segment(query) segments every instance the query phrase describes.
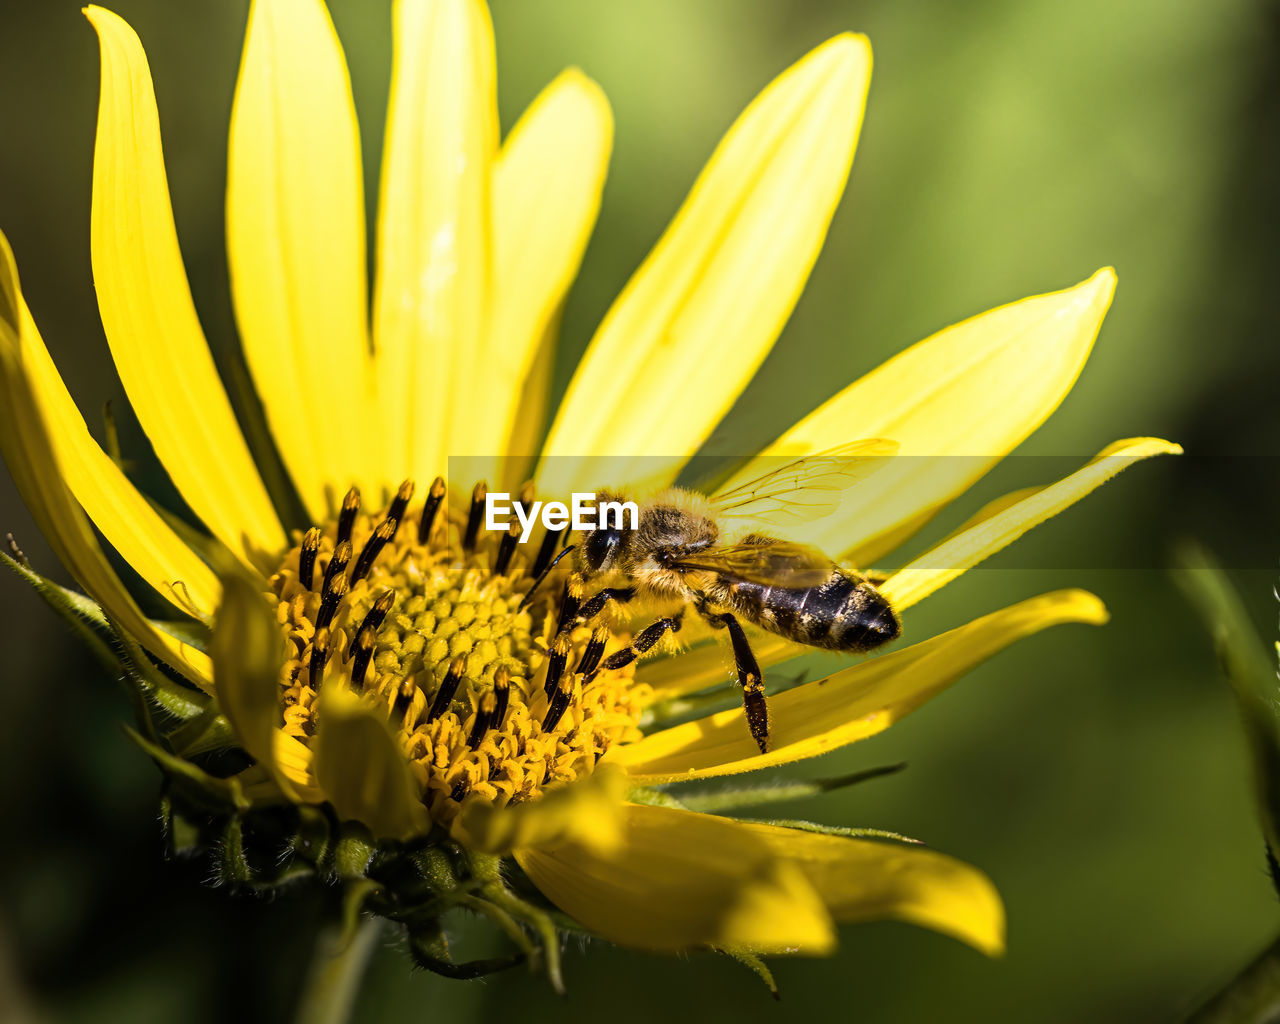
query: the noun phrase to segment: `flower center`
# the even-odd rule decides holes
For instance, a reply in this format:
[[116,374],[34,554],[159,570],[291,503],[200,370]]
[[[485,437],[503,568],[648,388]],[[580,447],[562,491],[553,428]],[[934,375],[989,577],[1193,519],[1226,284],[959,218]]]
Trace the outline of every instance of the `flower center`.
[[310,530],[285,555],[270,582],[289,649],[279,677],[285,731],[309,745],[323,711],[320,694],[327,687],[347,687],[384,713],[421,786],[422,798],[435,821],[447,823],[472,793],[500,804],[537,797],[544,785],[588,775],[610,745],[637,739],[644,694],[628,668],[608,671],[600,665],[606,650],[626,645],[604,626],[560,629],[564,610],[553,586],[534,587],[536,578],[551,564],[559,536],[546,535],[532,558],[517,544],[515,532],[494,536],[480,529],[485,492],[478,484],[467,515],[449,510],[443,479],[437,478],[423,503],[411,509],[413,484],[406,481],[382,516],[363,514],[358,491],[349,491],[337,520]]

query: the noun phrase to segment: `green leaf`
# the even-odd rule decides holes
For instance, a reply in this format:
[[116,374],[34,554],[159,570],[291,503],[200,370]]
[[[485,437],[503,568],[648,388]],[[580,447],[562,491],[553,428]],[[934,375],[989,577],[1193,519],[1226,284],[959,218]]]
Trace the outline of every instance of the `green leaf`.
[[772,973],[763,959],[749,950],[726,947],[712,947],[717,951],[737,961],[753,972],[767,987],[775,1000],[780,1000],[780,993]]
[[1232,687],[1241,715],[1251,755],[1256,803],[1265,840],[1273,857],[1280,856],[1280,687],[1268,648],[1262,643],[1235,588],[1210,554],[1204,548],[1188,544],[1179,551],[1176,579],[1204,621],[1212,637],[1224,673]]
[[737,808],[812,797],[872,779],[894,774],[906,768],[904,763],[867,769],[834,778],[765,784],[757,786],[686,793],[680,793],[679,801],[686,809],[707,813],[716,813]]

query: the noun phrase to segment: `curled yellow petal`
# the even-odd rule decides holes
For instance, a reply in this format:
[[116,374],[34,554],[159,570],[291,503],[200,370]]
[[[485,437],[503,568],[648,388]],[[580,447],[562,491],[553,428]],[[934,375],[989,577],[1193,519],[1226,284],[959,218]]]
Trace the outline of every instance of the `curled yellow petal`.
[[387,482],[410,476],[422,481],[445,471],[448,454],[472,454],[467,438],[477,418],[490,414],[473,403],[479,361],[486,339],[490,278],[490,195],[493,163],[498,146],[493,34],[488,12],[483,0],[397,0],[394,9],[394,59],[382,173],[374,320],[378,402],[384,414],[384,475]]
[[535,848],[557,846],[570,841],[602,856],[615,852],[624,839],[624,799],[627,787],[625,775],[614,766],[604,765],[585,780],[550,788],[538,800],[500,807],[482,798],[467,800],[452,827],[453,836],[469,849],[490,854],[506,854],[517,848]]
[[760,755],[739,707],[649,735],[636,743],[616,748],[607,757],[626,769],[632,779],[643,785],[740,773],[813,757],[883,731],[957,680],[965,672],[1019,639],[1056,624],[1072,622],[1102,624],[1107,618],[1103,604],[1088,592],[1069,590],[1050,593],[1013,605],[908,648],[866,661],[821,680],[805,684],[769,698],[771,728],[769,752]]
[[143,614],[106,559],[81,506],[68,486],[68,479],[77,474],[70,434],[55,441],[61,430],[38,393],[37,382],[42,379],[42,345],[35,333],[35,325],[21,297],[16,271],[5,244],[5,258],[0,261],[0,448],[18,489],[51,548],[88,594],[100,605],[108,617],[133,636],[142,647],[208,693],[211,689],[212,669],[208,658],[200,651],[160,629]]
[[533,372],[540,354],[555,340],[550,330],[577,271],[596,220],[612,142],[613,121],[607,100],[598,86],[575,68],[563,72],[535,99],[505,140],[493,171],[493,305],[477,399],[484,414],[473,419],[467,454],[478,457],[472,471],[477,478],[500,479],[496,463],[503,455],[530,456],[532,451],[506,451],[528,386],[543,384]]
[[58,372],[21,295],[15,261],[7,240],[0,232],[0,274],[4,280],[3,316],[21,349],[19,364],[29,376],[28,387],[48,427],[48,440],[54,448],[63,480],[105,538],[146,582],[180,611],[210,617],[218,601],[219,586],[215,575],[175,533],[94,440]]
[[987,876],[965,863],[923,847],[818,834],[771,825],[742,822],[741,826],[777,854],[800,868],[838,922],[896,919],[923,926],[955,937],[992,957],[1004,952],[1005,914],[999,894]]
[[222,578],[223,593],[213,627],[210,646],[216,692],[220,706],[236,733],[244,750],[269,772],[286,795],[292,796],[294,791],[287,775],[280,770],[276,755],[276,734],[280,733],[281,713],[278,678],[283,658],[284,642],[273,611],[259,584],[233,571]]
[[323,521],[351,482],[373,488],[379,481],[369,465],[381,441],[370,414],[371,365],[368,339],[364,201],[358,129],[346,62],[322,0],[256,0],[252,5],[231,120],[227,190],[227,235],[232,294],[246,359],[282,458],[313,520]]
[[864,36],[843,35],[826,42],[781,75],[754,100],[725,135],[670,226],[605,317],[574,376],[547,441],[539,479],[553,492],[591,489],[598,484],[589,462],[559,456],[610,455],[609,477],[617,481],[649,480],[660,470],[669,479],[710,434],[764,359],[794,306],[819,251],[849,171],[861,123],[871,67],[871,50]]
[[586,847],[569,843],[554,849],[516,850],[516,859],[537,887],[556,905],[594,932],[620,945],[647,950],[676,951],[707,945],[748,949],[758,952],[826,953],[834,946],[834,929],[820,898],[799,870],[769,854],[768,846],[731,820],[665,807],[627,805],[625,841],[616,853],[605,858]]
[[[1073,288],[1021,300],[953,325],[907,349],[844,390],[784,434],[762,453],[762,458],[805,455],[861,438],[884,437],[900,442],[900,454],[874,474],[847,491],[836,513],[792,532],[838,557],[852,557],[857,564],[869,564],[915,531],[940,508],[969,487],[1037,428],[1063,400],[1082,370],[1114,293],[1115,273],[1107,267]],[[727,488],[748,480],[777,461],[746,466]]]
[[1104,450],[1082,469],[1051,485],[1022,491],[994,502],[953,535],[924,553],[890,577],[879,589],[897,609],[905,609],[942,587],[984,559],[1007,546],[1028,531],[1077,501],[1135,462],[1160,454],[1178,454],[1182,449],[1177,445],[1154,437],[1120,440]]
[[386,718],[347,690],[326,687],[321,696],[320,720],[313,747],[315,778],[342,819],[363,822],[377,838],[405,840],[428,832],[430,824],[420,790],[403,752],[389,728]]
[[252,565],[280,552],[286,538],[239,428],[199,324],[179,250],[163,161],[157,110],[147,61],[137,36],[120,17],[93,5],[84,11],[98,33],[102,61],[101,90],[93,172],[91,236],[92,268],[103,326],[125,391],[144,431],[184,499],[219,541]]

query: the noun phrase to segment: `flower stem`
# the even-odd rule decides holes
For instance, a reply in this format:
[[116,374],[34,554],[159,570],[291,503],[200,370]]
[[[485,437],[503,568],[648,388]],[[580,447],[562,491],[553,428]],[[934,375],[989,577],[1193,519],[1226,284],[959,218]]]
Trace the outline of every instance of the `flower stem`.
[[1188,1024],[1255,1024],[1275,1020],[1280,1012],[1280,936],[1204,1005],[1188,1019]]
[[322,930],[317,938],[312,961],[295,1016],[295,1024],[345,1024],[349,1019],[364,971],[377,940],[381,922],[376,917],[364,920],[352,933],[336,925]]

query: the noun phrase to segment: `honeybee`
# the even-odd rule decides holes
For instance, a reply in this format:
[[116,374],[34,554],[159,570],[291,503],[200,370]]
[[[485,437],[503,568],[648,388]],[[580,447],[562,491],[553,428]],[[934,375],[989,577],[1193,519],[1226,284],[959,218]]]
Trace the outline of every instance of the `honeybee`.
[[[839,492],[871,474],[898,450],[896,442],[868,439],[793,461],[742,485],[709,497],[686,489],[670,489],[639,505],[635,525],[603,525],[581,533],[576,544],[575,571],[568,584],[570,622],[591,621],[611,602],[623,603],[638,598],[678,608],[635,634],[631,645],[604,660],[603,667],[618,669],[651,650],[668,631],[678,632],[688,608],[729,635],[749,729],[763,754],[769,747],[769,722],[763,675],[739,619],[799,644],[832,651],[863,653],[896,639],[902,630],[898,615],[868,577],[840,567],[820,550],[754,530],[738,533],[746,523],[817,520],[835,510]],[[600,494],[600,500],[621,500],[621,494]]]

